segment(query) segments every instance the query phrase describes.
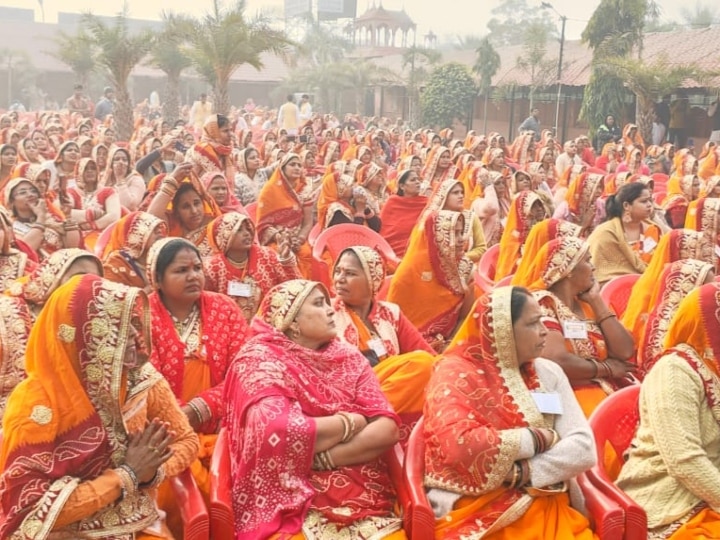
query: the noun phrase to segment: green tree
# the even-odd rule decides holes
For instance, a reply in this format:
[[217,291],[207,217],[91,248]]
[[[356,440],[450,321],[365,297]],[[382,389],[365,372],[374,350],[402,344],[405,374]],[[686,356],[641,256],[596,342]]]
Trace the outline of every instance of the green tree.
[[654,0],[601,0],[582,34],[582,39],[593,51],[590,80],[585,89],[580,115],[589,125],[592,134],[603,123],[606,115],[613,114],[620,118],[625,108],[627,93],[624,82],[611,71],[604,70],[605,60],[609,58],[628,58],[635,48],[641,52],[643,32],[647,21],[657,17],[658,10]]
[[603,71],[623,80],[636,97],[637,101],[637,116],[636,121],[640,133],[645,141],[651,140],[652,124],[656,101],[663,96],[677,90],[686,79],[691,79],[699,83],[705,83],[718,73],[704,70],[693,64],[674,64],[665,56],[659,56],[649,63],[639,59],[615,57],[604,59],[600,66]]
[[85,14],[81,20],[81,25],[89,37],[91,45],[96,51],[96,61],[98,66],[103,67],[116,91],[116,104],[114,113],[119,140],[129,140],[133,129],[133,106],[128,87],[128,80],[131,72],[150,52],[155,42],[154,33],[148,28],[131,34],[128,24],[127,4],[115,18],[113,25],[108,25],[100,18],[91,14]]
[[501,67],[501,60],[500,56],[493,46],[488,37],[485,37],[476,50],[476,60],[472,69],[475,74],[479,76],[480,80],[479,87],[484,97],[483,117],[484,121],[483,133],[487,133],[487,108],[490,91],[492,83],[492,79]]
[[543,24],[533,23],[526,30],[522,47],[521,55],[517,58],[516,63],[517,67],[528,74],[530,78],[530,84],[529,107],[531,111],[534,103],[534,94],[537,89],[546,86],[552,82],[556,68],[555,59],[546,59],[548,33],[547,29]]
[[353,90],[355,98],[355,105],[356,113],[361,114],[364,112],[364,102],[365,94],[368,88],[394,83],[399,83],[402,81],[395,72],[387,68],[382,67],[368,60],[360,61],[347,61],[345,69],[345,78],[349,88]]
[[467,67],[457,62],[451,62],[440,66],[433,70],[427,83],[421,99],[423,114],[423,122],[427,125],[438,127],[451,126],[455,119],[467,125],[470,108],[477,91],[472,75]]
[[172,124],[178,119],[180,106],[180,80],[182,72],[192,65],[190,60],[181,47],[183,41],[182,34],[182,28],[186,21],[174,14],[163,13],[164,26],[162,31],[157,37],[157,41],[151,52],[148,64],[166,73],[166,82],[163,97],[163,119]]
[[554,34],[556,30],[556,25],[548,13],[536,5],[529,5],[527,0],[502,0],[499,6],[491,10],[492,17],[487,24],[490,39],[494,46],[498,47],[523,44],[526,29],[532,24],[543,25],[547,30],[548,34]]
[[226,114],[230,107],[228,89],[231,76],[241,65],[248,64],[259,70],[263,67],[262,56],[265,52],[286,55],[293,43],[286,37],[285,33],[271,28],[269,21],[261,15],[249,20],[245,15],[246,2],[242,0],[232,1],[229,7],[224,8],[219,0],[212,0],[212,10],[201,19],[191,21],[185,29],[189,45],[185,51],[200,75],[212,86],[215,96],[215,107],[218,113]]
[[87,88],[90,75],[96,71],[97,67],[95,56],[96,52],[92,40],[82,28],[74,35],[69,34],[60,30],[54,39],[55,49],[48,53],[70,67],[75,75],[77,82]]
[[402,67],[403,71],[407,70],[406,84],[408,95],[409,122],[415,126],[419,125],[421,113],[420,106],[420,89],[427,80],[430,73],[430,69],[440,61],[442,56],[437,50],[416,46],[415,45],[405,50],[403,54],[402,63]]

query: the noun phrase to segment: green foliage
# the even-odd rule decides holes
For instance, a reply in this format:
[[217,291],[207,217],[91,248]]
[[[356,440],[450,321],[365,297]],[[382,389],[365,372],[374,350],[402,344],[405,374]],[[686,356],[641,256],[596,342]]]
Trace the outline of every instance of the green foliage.
[[433,70],[422,95],[421,102],[424,124],[434,126],[451,126],[455,118],[467,124],[471,104],[477,93],[477,89],[472,76],[467,67],[454,61],[440,66]]
[[488,37],[484,38],[476,49],[476,60],[472,69],[475,74],[479,75],[480,79],[480,88],[485,92],[491,85],[492,79],[501,67],[501,60],[500,56],[493,46]]
[[54,40],[55,48],[50,54],[71,68],[80,84],[87,85],[88,78],[97,68],[95,56],[95,49],[89,35],[81,28],[74,36],[63,31],[59,31]]
[[499,6],[491,10],[492,17],[487,24],[490,41],[498,47],[523,44],[525,33],[530,25],[535,24],[544,26],[549,34],[554,34],[557,26],[548,12],[538,7],[536,3],[529,5],[528,0],[503,0]]
[[589,81],[584,90],[583,101],[579,117],[588,123],[590,133],[594,134],[599,126],[603,124],[608,113],[614,115],[617,121],[621,121],[629,94],[622,79],[594,66],[593,66]]
[[466,34],[464,35],[456,35],[455,49],[460,50],[476,50],[481,44],[485,40],[482,36],[475,34]]
[[518,68],[527,73],[530,77],[530,108],[532,109],[535,90],[551,83],[555,80],[556,66],[555,59],[546,59],[548,33],[546,27],[541,24],[533,23],[528,28],[525,34],[521,55],[517,58],[516,63]]

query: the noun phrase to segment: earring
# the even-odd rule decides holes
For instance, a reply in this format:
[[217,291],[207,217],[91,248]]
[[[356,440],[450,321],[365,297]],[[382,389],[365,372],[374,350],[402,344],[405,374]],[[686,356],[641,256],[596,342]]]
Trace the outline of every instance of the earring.
[[300,329],[295,329],[291,331],[291,334],[294,339],[297,339],[301,334],[302,333],[298,330]]
[[630,223],[632,220],[631,216],[630,218],[630,213],[629,211],[625,211],[622,218],[623,223]]

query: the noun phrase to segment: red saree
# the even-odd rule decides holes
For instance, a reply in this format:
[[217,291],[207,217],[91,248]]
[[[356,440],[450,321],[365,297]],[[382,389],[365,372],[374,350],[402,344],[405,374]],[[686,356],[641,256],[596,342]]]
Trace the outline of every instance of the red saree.
[[407,250],[411,232],[428,202],[428,198],[424,196],[409,197],[396,195],[392,195],[386,201],[381,211],[380,217],[382,225],[380,233],[388,242],[398,257],[402,258]]

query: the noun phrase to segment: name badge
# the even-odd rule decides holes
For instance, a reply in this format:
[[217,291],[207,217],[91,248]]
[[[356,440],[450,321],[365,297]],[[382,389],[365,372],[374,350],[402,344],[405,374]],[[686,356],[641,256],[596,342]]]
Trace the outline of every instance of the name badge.
[[560,415],[564,413],[559,393],[545,393],[533,392],[531,394],[539,411],[545,414],[551,414]]
[[648,253],[652,252],[655,248],[657,246],[657,242],[651,237],[645,237],[643,241],[643,252]]
[[382,340],[378,338],[374,338],[368,341],[368,345],[375,353],[379,358],[381,358],[387,355],[387,350]]
[[250,285],[246,283],[236,281],[232,281],[228,283],[227,294],[233,297],[241,297],[248,298],[252,296],[252,289]]
[[581,321],[564,321],[563,324],[563,333],[565,338],[572,339],[587,339],[588,335],[586,326],[585,322]]

